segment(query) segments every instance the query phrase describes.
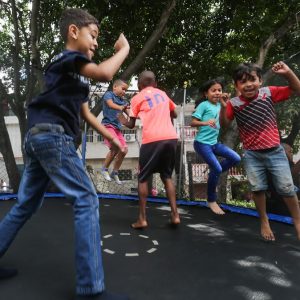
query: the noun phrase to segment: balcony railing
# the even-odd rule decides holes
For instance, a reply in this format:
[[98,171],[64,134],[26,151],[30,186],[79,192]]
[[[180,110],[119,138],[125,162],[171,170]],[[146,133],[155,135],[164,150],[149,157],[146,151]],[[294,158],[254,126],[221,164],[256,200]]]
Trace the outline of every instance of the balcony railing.
[[197,133],[198,129],[194,127],[188,126],[184,126],[178,125],[174,128],[176,128],[176,130],[179,140],[183,140],[182,139],[187,142],[193,142]]

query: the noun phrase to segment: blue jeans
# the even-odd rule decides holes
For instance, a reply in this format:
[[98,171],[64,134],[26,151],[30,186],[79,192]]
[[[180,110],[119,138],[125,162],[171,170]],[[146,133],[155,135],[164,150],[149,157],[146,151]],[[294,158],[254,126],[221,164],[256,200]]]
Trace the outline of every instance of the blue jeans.
[[[210,170],[207,183],[207,202],[215,202],[217,198],[216,188],[220,177],[221,173],[227,171],[233,166],[239,163],[241,160],[240,156],[234,151],[228,147],[220,143],[214,145],[204,144],[194,140],[194,147],[195,151],[199,154],[208,165]],[[226,158],[220,162],[219,162],[216,156],[223,157]]]
[[292,176],[291,173],[289,163],[284,149],[281,145],[271,150],[266,152],[262,151],[257,151],[245,150],[244,153],[244,158],[243,158],[248,180],[250,185],[251,191],[263,191],[268,190],[268,181],[267,170],[271,176],[273,184],[278,194],[284,197],[290,197],[296,194]]
[[99,203],[96,192],[87,175],[81,160],[78,156],[71,137],[63,133],[56,130],[59,125],[52,125],[50,131],[34,134],[29,131],[25,137],[24,148],[26,155],[26,164],[19,188],[17,202],[0,223],[0,258],[5,253],[21,228],[24,224],[41,206],[43,201],[43,197],[48,185],[50,179],[54,182],[67,199],[71,200],[73,204],[75,228],[75,251],[76,273],[76,290],[77,294],[88,295],[98,293],[104,291],[104,274],[102,262],[100,238],[99,209]]

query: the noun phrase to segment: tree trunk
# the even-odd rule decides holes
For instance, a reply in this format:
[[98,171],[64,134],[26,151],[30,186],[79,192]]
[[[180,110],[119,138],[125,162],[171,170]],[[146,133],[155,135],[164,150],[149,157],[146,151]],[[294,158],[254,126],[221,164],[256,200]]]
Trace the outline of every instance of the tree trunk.
[[[10,185],[13,189],[15,193],[16,192],[18,188],[20,180],[19,171],[18,171],[10,139],[5,122],[4,113],[2,109],[0,111],[0,137],[1,135],[0,144],[0,151],[2,154],[6,168],[9,179]],[[3,106],[3,101],[8,99],[9,97],[1,80],[0,81],[0,103],[2,108]]]
[[32,3],[32,15],[30,23],[31,34],[30,38],[31,60],[31,69],[29,75],[33,84],[28,84],[29,90],[30,88],[29,98],[26,103],[28,104],[31,100],[33,96],[33,91],[35,87],[34,80],[36,77],[39,88],[39,90],[42,91],[44,86],[44,82],[41,62],[40,57],[40,53],[38,47],[38,36],[39,38],[38,29],[38,18],[39,14],[40,0],[33,0]]
[[143,65],[145,57],[146,57],[148,53],[150,53],[164,33],[167,28],[167,23],[170,16],[175,7],[176,3],[176,0],[171,0],[168,4],[164,11],[163,11],[159,21],[155,29],[150,36],[143,47],[134,60],[127,68],[122,74],[121,77],[122,79],[127,80]]
[[281,39],[288,33],[289,33],[292,28],[299,22],[300,22],[300,14],[296,14],[296,17],[292,11],[290,14],[288,12],[288,17],[281,27],[279,28],[268,37],[262,44],[259,50],[258,58],[256,63],[261,67],[263,67],[266,57],[270,49],[277,41]]

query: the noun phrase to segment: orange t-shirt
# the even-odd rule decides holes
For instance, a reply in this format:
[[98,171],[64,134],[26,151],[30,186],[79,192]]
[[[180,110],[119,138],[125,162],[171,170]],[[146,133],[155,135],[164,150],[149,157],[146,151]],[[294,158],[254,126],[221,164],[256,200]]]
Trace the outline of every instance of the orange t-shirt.
[[130,116],[136,118],[140,118],[143,125],[142,138],[142,144],[163,140],[174,139],[178,139],[177,134],[175,129],[171,121],[170,115],[170,111],[174,111],[176,107],[175,103],[169,98],[165,92],[159,89],[152,87],[145,88],[132,98],[131,103],[131,111]]

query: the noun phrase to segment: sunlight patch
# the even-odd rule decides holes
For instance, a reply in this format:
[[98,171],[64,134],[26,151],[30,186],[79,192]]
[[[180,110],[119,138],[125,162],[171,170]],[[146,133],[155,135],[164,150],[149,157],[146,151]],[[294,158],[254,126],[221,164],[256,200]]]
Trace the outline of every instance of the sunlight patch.
[[[180,208],[178,208],[178,213],[181,215],[188,215],[190,214],[187,210]],[[171,208],[168,206],[163,206],[155,208],[159,210],[167,211],[171,212]]]
[[216,227],[207,226],[209,225],[199,224],[191,224],[186,226],[202,232],[209,235],[209,236],[218,237],[222,236],[222,237],[226,236],[226,233],[222,230],[214,228]]
[[236,260],[235,263],[240,266],[243,267],[247,268],[251,268],[251,271],[255,273],[255,276],[259,275],[257,276],[263,277],[272,284],[283,287],[288,287],[292,286],[292,285],[291,281],[287,279],[284,272],[276,266],[274,264],[268,263],[262,261],[262,258],[255,256],[250,256],[245,259],[241,260]]
[[270,295],[264,292],[260,291],[254,291],[248,288],[249,287],[242,286],[238,286],[234,288],[234,289],[245,297],[245,299],[250,300],[271,300],[272,298]]

